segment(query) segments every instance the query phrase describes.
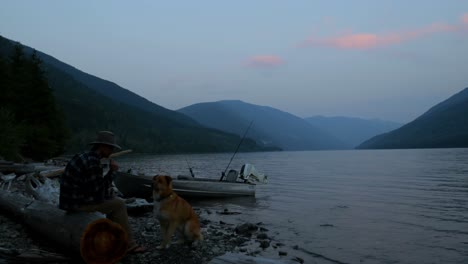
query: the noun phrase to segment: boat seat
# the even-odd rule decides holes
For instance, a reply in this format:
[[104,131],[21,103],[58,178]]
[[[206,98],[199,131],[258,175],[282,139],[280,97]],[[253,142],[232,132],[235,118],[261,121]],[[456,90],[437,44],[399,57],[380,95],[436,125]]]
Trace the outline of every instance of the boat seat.
[[235,182],[237,181],[238,173],[236,170],[231,169],[231,171],[230,169],[226,176],[226,181],[231,182]]

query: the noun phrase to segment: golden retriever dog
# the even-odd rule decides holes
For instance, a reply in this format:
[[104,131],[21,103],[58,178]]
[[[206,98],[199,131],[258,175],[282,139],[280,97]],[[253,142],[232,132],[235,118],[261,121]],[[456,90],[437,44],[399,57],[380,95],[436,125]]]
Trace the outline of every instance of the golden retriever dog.
[[178,244],[179,243],[189,242],[188,243],[203,241],[203,237],[200,230],[200,226],[198,217],[189,203],[174,192],[172,186],[172,179],[170,176],[162,175],[157,175],[153,177],[153,188],[154,214],[157,220],[159,220],[162,234],[162,242],[158,249],[164,249],[169,247],[173,235],[177,231],[179,238]]

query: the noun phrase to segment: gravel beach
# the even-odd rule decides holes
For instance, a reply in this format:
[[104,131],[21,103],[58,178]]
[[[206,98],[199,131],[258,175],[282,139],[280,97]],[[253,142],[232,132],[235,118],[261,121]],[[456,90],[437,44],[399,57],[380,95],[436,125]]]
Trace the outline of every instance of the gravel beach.
[[[269,229],[262,223],[256,223],[229,221],[234,214],[239,219],[239,212],[230,212],[228,208],[221,212],[214,212],[201,208],[194,208],[199,216],[204,240],[201,244],[193,247],[187,245],[173,244],[167,250],[158,250],[157,247],[160,243],[161,239],[159,224],[153,217],[153,211],[149,208],[137,212],[129,211],[129,221],[135,237],[139,244],[144,245],[147,249],[145,253],[126,255],[119,263],[152,263],[171,264],[180,263],[186,264],[195,263],[199,264],[208,263],[214,258],[229,252],[239,253],[255,257],[263,252],[285,260],[293,260],[298,263],[303,263],[302,258],[288,256],[287,252],[282,251],[283,244],[271,238]],[[31,230],[0,212],[0,263],[23,263],[27,260],[31,263],[82,263],[81,257],[64,251],[52,244],[45,238],[39,237]],[[10,191],[17,192],[24,194],[21,178],[16,180]],[[45,257],[32,257],[37,252],[46,252]]]
[[[261,223],[255,224],[248,223],[241,225],[226,224],[222,221],[216,222],[200,217],[204,241],[199,245],[193,247],[186,245],[172,244],[170,248],[163,250],[156,249],[160,242],[159,224],[153,219],[151,211],[137,217],[133,216],[129,218],[132,229],[138,242],[147,248],[146,253],[128,255],[123,258],[120,263],[187,263],[207,263],[214,258],[228,252],[235,252],[247,255],[254,256],[275,243],[269,237]],[[32,260],[30,254],[37,251],[42,251],[59,254],[65,258],[59,263],[80,263],[78,256],[60,250],[43,238],[36,236],[32,231],[4,215],[0,215],[0,247],[6,255],[1,256],[11,261]],[[41,263],[41,258],[37,258],[33,263]],[[204,210],[200,215],[213,213]],[[45,258],[43,263],[49,262]],[[200,213],[200,209],[195,210]],[[7,250],[10,255],[6,254]],[[21,257],[22,253],[25,257]]]

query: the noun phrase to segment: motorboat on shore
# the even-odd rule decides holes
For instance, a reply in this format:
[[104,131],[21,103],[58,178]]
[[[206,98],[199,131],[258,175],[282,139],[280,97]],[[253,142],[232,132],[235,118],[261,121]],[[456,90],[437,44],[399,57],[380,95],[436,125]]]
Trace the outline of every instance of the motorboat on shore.
[[[267,183],[267,177],[263,174],[257,172],[252,164],[244,164],[239,173],[235,170],[230,170],[227,174],[222,176],[221,179],[202,178],[184,175],[178,175],[172,182],[174,191],[179,195],[183,197],[208,198],[221,198],[245,196],[255,196],[256,183]],[[126,197],[147,198],[152,198],[152,179],[154,175],[141,175],[125,172],[118,172],[114,182],[119,191]]]

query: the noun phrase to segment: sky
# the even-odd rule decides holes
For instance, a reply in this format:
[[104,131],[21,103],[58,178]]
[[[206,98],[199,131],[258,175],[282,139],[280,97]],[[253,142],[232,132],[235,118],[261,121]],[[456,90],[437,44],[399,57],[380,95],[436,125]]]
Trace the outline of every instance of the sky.
[[115,83],[163,107],[174,110],[197,103],[224,100],[241,100],[248,103],[273,107],[301,117],[308,117],[317,115],[374,118],[405,123],[411,121],[439,102],[468,87],[468,1],[464,0],[387,0],[286,1],[282,0],[190,1],[122,1],[0,0],[0,35],[48,54],[83,71]]

